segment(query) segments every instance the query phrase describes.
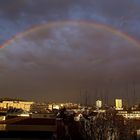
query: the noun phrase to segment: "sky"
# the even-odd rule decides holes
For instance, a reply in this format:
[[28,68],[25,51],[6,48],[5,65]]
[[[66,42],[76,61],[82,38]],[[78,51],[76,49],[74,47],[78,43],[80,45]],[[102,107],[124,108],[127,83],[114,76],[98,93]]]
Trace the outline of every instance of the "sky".
[[[85,0],[19,0],[0,0],[0,45],[5,47],[0,49],[0,89],[2,97],[24,98],[27,99],[51,101],[80,101],[84,102],[85,92],[87,92],[91,103],[95,101],[98,98],[109,98],[112,102],[114,98],[126,98],[130,99],[137,98],[137,103],[139,100],[139,94],[140,90],[139,86],[140,82],[140,76],[139,72],[140,68],[140,42],[139,44],[140,36],[140,1],[138,0]],[[39,27],[31,32],[27,32],[29,29],[37,26]],[[5,43],[14,36],[17,38],[9,43]],[[134,97],[133,89],[134,85],[135,82],[136,97]]]

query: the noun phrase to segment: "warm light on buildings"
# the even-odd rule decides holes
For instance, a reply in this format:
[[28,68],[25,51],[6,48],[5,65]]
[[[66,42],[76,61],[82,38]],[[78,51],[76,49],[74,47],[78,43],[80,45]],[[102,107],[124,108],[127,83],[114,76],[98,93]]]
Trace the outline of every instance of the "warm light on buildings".
[[77,109],[79,106],[79,104],[73,103],[67,102],[69,103],[50,103],[48,104],[48,108],[49,110],[58,109],[64,108],[71,109]]
[[122,110],[123,109],[122,106],[122,99],[115,99],[115,106],[116,110]]
[[96,102],[96,106],[97,108],[101,108],[102,106],[102,101],[101,100],[97,100]]
[[20,101],[4,101],[0,102],[0,108],[9,109],[9,108],[13,108],[22,109],[26,111],[30,111],[32,103],[33,105],[34,103],[34,102]]
[[55,109],[59,110],[60,108],[60,106],[58,105],[53,105],[53,109]]
[[140,120],[140,111],[118,111],[117,115],[120,115],[127,119],[136,119]]

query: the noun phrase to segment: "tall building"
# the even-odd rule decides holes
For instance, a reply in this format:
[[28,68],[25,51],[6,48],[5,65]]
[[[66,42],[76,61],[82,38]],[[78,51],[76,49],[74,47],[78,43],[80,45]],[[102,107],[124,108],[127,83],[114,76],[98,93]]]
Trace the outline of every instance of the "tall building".
[[102,106],[102,101],[101,100],[97,100],[96,102],[96,106],[97,108],[101,108]]
[[122,108],[122,99],[115,99],[115,107],[117,110],[121,110]]

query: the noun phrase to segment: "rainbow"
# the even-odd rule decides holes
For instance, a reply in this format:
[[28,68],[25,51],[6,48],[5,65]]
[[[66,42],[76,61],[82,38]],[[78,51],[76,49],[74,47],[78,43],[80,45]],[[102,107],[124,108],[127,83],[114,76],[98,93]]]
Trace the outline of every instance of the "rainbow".
[[13,36],[12,38],[8,40],[3,44],[0,47],[0,49],[4,48],[9,45],[13,42],[27,35],[28,34],[44,28],[46,27],[48,28],[58,23],[62,25],[65,24],[63,25],[69,24],[73,24],[78,23],[80,25],[86,25],[84,26],[94,25],[98,30],[99,28],[105,30],[114,34],[121,37],[134,44],[137,46],[140,46],[140,41],[139,41],[127,34],[118,30],[115,28],[108,26],[104,24],[98,23],[94,21],[82,21],[78,20],[80,21],[74,20],[76,21],[72,20],[74,21],[61,21],[51,22],[44,24],[33,26],[28,29],[27,30],[17,34],[18,35]]

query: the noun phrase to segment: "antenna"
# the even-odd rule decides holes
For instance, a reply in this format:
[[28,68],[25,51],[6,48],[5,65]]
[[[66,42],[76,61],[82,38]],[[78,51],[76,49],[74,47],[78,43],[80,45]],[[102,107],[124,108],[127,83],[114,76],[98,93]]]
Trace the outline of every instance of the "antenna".
[[136,92],[135,85],[135,81],[133,81],[133,105],[135,105],[136,101]]
[[80,89],[80,104],[82,104],[82,89]]
[[127,105],[129,106],[130,105],[129,94],[129,85],[127,83],[126,90],[126,95]]
[[85,106],[87,106],[88,102],[88,92],[86,87],[85,92]]

